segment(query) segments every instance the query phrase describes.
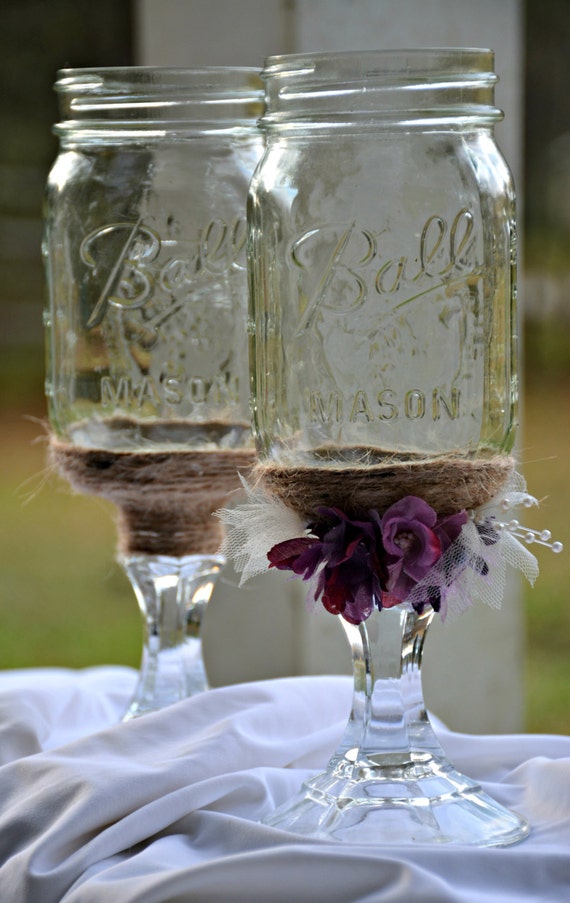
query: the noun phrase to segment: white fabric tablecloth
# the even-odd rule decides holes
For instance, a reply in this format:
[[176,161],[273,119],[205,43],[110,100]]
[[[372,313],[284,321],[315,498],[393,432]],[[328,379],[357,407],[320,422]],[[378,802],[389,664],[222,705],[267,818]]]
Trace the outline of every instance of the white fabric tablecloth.
[[498,801],[524,814],[533,826],[530,838],[504,850],[419,846],[389,847],[339,844],[300,838],[259,824],[258,819],[293,794],[308,775],[322,769],[344,730],[350,705],[351,681],[343,677],[291,678],[220,688],[129,723],[118,723],[137,676],[130,668],[104,667],[79,672],[50,669],[0,673],[0,896],[1,903],[177,903],[183,901],[263,903],[374,903],[378,901],[488,903],[531,901],[559,903],[570,899],[570,738],[551,736],[459,736],[436,724],[439,739],[457,768],[478,781]]

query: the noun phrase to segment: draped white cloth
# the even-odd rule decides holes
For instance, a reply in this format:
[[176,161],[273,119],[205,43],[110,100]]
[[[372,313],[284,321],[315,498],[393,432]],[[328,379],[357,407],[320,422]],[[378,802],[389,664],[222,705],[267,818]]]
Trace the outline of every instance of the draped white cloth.
[[0,673],[0,900],[10,903],[177,903],[184,901],[263,903],[378,903],[382,901],[488,903],[558,903],[570,899],[570,738],[558,736],[472,736],[455,734],[436,724],[438,737],[456,768],[480,782],[495,799],[527,816],[533,828],[529,839],[505,849],[473,849],[417,845],[390,847],[340,844],[301,838],[259,824],[257,820],[293,794],[308,775],[322,769],[346,726],[351,696],[351,680],[343,677],[288,678],[220,688],[126,724],[118,723],[134,685],[135,673],[127,668],[103,667],[78,672],[49,669]]

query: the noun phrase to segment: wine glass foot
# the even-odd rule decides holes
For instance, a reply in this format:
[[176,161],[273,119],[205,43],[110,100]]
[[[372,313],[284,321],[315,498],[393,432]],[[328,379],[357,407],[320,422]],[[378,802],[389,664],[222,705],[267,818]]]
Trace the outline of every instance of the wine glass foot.
[[393,845],[413,843],[472,845],[484,847],[509,845],[525,838],[531,829],[525,819],[500,805],[485,793],[479,785],[456,771],[444,757],[412,752],[404,757],[385,754],[365,762],[349,763],[347,759],[306,782],[296,796],[263,820],[264,824],[297,834],[328,840],[381,845]]

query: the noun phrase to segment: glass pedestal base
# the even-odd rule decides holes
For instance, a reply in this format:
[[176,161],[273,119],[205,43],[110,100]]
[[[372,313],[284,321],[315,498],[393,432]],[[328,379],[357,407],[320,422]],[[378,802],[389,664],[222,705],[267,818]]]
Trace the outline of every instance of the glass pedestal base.
[[341,744],[329,762],[326,771],[307,781],[295,797],[263,820],[265,824],[314,838],[378,845],[416,843],[459,844],[482,846],[504,846],[523,839],[530,831],[527,821],[496,802],[475,782],[459,773],[449,762],[432,729],[422,698],[420,670],[424,639],[433,614],[431,610],[420,615],[401,606],[376,612],[359,627],[342,622],[352,647],[354,671],[354,694],[350,718]]
[[503,846],[522,840],[529,832],[528,823],[521,817],[498,804],[475,783],[455,770],[445,758],[416,753],[406,761],[385,761],[381,763],[363,762],[354,765],[351,771],[338,766],[307,781],[299,794],[264,820],[265,824],[295,833],[316,838],[377,845],[417,843],[458,844],[482,846]]

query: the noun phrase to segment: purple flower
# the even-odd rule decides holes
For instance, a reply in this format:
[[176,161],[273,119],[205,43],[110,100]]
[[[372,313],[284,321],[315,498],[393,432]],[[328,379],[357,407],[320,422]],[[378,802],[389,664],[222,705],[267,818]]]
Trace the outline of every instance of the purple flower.
[[[418,582],[423,579],[460,533],[461,528],[468,518],[465,511],[439,519],[434,509],[421,499],[414,496],[408,496],[388,508],[381,520],[382,539],[387,558],[388,578],[386,587],[389,594],[403,602]],[[440,600],[436,593],[432,595],[426,587],[426,600],[437,610]]]
[[449,547],[458,537],[464,524],[467,523],[468,518],[467,511],[463,510],[455,514],[447,516],[437,520],[435,531],[442,544],[442,553],[446,552]]
[[308,580],[318,573],[315,594],[315,599],[321,598],[324,607],[333,614],[340,614],[352,623],[357,624],[368,618],[375,604],[382,608],[383,585],[387,573],[383,563],[381,535],[378,518],[367,521],[352,520],[338,508],[320,508],[318,512],[321,519],[308,527],[313,535],[290,540],[275,545],[268,553],[270,567],[290,570]]
[[[315,579],[314,599],[320,599],[329,612],[340,615],[355,625],[367,619],[374,608],[389,608],[405,600],[459,535],[467,516],[465,511],[442,518],[421,498],[408,496],[390,507],[381,518],[376,511],[370,511],[367,520],[353,520],[338,508],[318,508],[319,519],[308,526],[308,534],[274,545],[267,554],[271,567],[290,571],[306,580]],[[441,591],[437,585],[425,586],[421,599],[413,604],[420,611],[428,603],[437,611],[441,603]]]

